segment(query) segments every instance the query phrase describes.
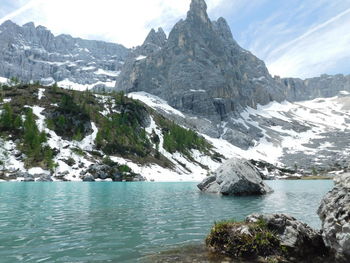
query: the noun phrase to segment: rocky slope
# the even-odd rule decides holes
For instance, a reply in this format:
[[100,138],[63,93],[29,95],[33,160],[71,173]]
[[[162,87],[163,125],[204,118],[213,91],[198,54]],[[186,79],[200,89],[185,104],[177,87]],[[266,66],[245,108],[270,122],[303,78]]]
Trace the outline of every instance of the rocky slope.
[[6,78],[17,77],[24,82],[35,81],[39,81],[44,84],[52,84],[55,82],[59,82],[61,86],[70,87],[77,87],[82,90],[96,86],[102,86],[113,87],[117,76],[125,58],[129,50],[121,45],[97,41],[84,40],[79,38],[74,38],[68,35],[64,35],[54,36],[49,30],[42,26],[35,27],[33,23],[27,23],[21,27],[10,21],[6,21],[0,27],[0,76]]
[[63,89],[54,86],[46,87],[35,84],[19,84],[14,86],[0,85],[0,180],[21,180],[26,181],[43,180],[47,181],[54,180],[84,181],[105,180],[119,181],[124,180],[187,181],[197,181],[205,177],[208,171],[214,169],[219,166],[223,158],[208,141],[196,133],[181,127],[170,121],[142,103],[129,98],[121,94],[95,94]]

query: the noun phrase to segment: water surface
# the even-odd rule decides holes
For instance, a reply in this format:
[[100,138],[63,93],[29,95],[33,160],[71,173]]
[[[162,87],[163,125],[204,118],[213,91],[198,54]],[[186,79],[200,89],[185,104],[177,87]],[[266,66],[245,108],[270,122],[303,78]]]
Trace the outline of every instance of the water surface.
[[214,221],[233,218],[240,221],[252,213],[288,213],[314,227],[319,227],[320,223],[316,211],[323,195],[333,187],[333,181],[269,181],[268,183],[276,192],[262,197],[222,197],[215,195],[202,194],[197,189],[195,183],[0,183],[0,262],[134,262],[147,255],[189,244],[197,244],[202,242]]

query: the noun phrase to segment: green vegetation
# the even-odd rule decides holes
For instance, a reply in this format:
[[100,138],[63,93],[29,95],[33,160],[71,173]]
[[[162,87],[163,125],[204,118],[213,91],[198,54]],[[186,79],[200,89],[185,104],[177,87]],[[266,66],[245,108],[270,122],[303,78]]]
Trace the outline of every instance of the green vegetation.
[[206,245],[213,250],[237,258],[255,258],[259,256],[265,257],[272,256],[282,256],[285,252],[285,248],[281,245],[279,240],[274,233],[269,230],[268,229],[265,222],[261,221],[254,223],[235,222],[233,219],[232,221],[226,221],[215,223],[206,239]]
[[60,100],[59,107],[51,113],[51,117],[46,120],[47,127],[52,130],[56,132],[58,135],[71,140],[81,141],[85,135],[86,131],[85,125],[90,123],[90,118],[88,114],[84,108],[75,102],[73,96],[66,94],[62,94]]
[[9,103],[3,105],[2,113],[0,115],[0,131],[3,136],[11,136],[11,138],[19,138],[18,148],[26,155],[25,164],[28,166],[39,165],[44,168],[50,169],[54,168],[53,158],[53,154],[52,150],[49,146],[45,145],[47,138],[45,132],[40,132],[36,124],[34,115],[31,108],[25,108],[25,118],[24,123],[21,116],[21,112],[16,114]]
[[135,155],[139,157],[144,157],[151,153],[152,147],[142,123],[143,123],[143,118],[147,113],[145,108],[140,104],[138,102],[127,99],[122,95],[118,94],[115,98],[115,102],[124,103],[121,105],[121,112],[111,114],[107,117],[99,118],[99,130],[95,141],[97,148],[102,150],[106,154],[110,155],[117,154],[124,156],[130,156]]
[[161,128],[162,126],[164,138],[163,148],[172,153],[178,152],[182,153],[188,157],[190,157],[190,150],[195,149],[208,154],[212,147],[202,136],[200,136],[195,132],[191,130],[181,127],[173,122],[169,121],[164,118],[160,118],[158,123]]

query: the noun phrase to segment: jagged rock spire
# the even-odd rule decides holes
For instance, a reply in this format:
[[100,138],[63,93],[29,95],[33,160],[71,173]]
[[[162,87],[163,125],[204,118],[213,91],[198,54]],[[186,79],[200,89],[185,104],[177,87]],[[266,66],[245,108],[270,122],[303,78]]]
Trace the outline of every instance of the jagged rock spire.
[[187,18],[190,19],[199,19],[206,23],[210,20],[209,19],[207,12],[207,6],[205,1],[203,0],[192,0],[190,6],[190,10],[188,11]]
[[156,32],[153,28],[150,32],[146,38],[143,44],[143,45],[148,44],[152,44],[156,45],[160,47],[164,45],[166,43],[166,39],[167,39],[166,35],[163,29],[161,27],[157,29],[159,30],[157,31]]

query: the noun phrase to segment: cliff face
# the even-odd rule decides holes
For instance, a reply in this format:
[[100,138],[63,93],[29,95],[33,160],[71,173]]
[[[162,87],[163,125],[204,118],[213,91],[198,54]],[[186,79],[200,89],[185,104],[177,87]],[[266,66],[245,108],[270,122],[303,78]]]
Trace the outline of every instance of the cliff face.
[[[235,41],[228,25],[223,18],[213,22],[209,19],[206,11],[207,7],[203,0],[193,0],[186,19],[178,22],[170,33],[167,41],[163,36],[161,41],[154,41],[160,39],[147,37],[145,43],[134,52],[134,57],[129,57],[116,85],[117,90],[134,91],[145,91],[156,95],[166,100],[174,107],[188,113],[216,120],[225,120],[233,112],[238,112],[246,106],[254,107],[258,104],[266,104],[273,100],[281,101],[284,97],[283,85],[275,81],[270,75],[264,63],[249,52],[241,48]],[[145,48],[152,41],[154,48],[150,51]],[[153,30],[150,34],[154,34]]]
[[124,60],[128,53],[128,49],[120,45],[99,41],[85,40],[78,38],[74,38],[68,35],[60,35],[56,37],[47,29],[42,26],[35,27],[33,23],[28,23],[21,27],[10,21],[6,21],[0,27],[0,76],[8,78],[13,77],[17,77],[26,82],[33,81],[40,81],[44,84],[48,84],[61,81],[67,79],[72,82],[82,84],[91,84],[99,82],[106,82],[115,80],[117,74]]
[[339,92],[344,91],[350,92],[350,75],[345,76],[341,74],[336,75],[332,76],[324,74],[319,77],[311,78],[304,80],[296,78],[288,78],[282,79],[276,78],[276,81],[279,82],[285,86],[285,91],[286,99],[290,101],[299,101],[312,99],[319,98],[327,98],[331,97],[336,96]]

